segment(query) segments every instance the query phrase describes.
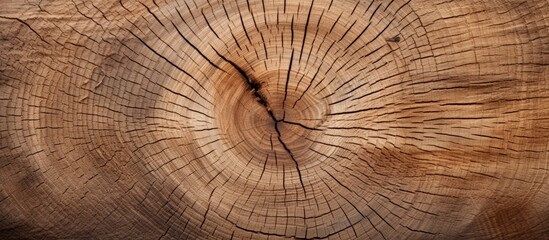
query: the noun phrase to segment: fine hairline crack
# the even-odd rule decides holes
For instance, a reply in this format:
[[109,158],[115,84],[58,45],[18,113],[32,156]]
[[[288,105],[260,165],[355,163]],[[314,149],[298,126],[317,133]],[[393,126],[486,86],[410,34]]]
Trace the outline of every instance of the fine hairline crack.
[[245,71],[236,64],[222,55],[216,51],[217,54],[225,61],[235,68],[246,82],[247,84],[252,90],[253,95],[255,96],[258,102],[262,105],[269,115],[274,122],[275,130],[277,134],[277,138],[292,160],[293,160],[297,170],[301,186],[305,195],[306,195],[306,192],[301,173],[298,163],[293,154],[286,144],[282,139],[282,136],[278,126],[280,122],[285,123],[284,115],[282,119],[277,119],[275,116],[266,99],[260,92],[261,84],[247,75]]

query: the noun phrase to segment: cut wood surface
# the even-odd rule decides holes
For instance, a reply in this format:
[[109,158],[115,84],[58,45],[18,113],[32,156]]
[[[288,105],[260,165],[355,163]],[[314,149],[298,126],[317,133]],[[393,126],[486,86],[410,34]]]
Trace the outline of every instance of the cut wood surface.
[[434,0],[296,1],[290,0],[70,1],[6,0],[0,1],[0,239],[280,239],[284,238],[339,239],[549,239],[549,2],[545,0]]

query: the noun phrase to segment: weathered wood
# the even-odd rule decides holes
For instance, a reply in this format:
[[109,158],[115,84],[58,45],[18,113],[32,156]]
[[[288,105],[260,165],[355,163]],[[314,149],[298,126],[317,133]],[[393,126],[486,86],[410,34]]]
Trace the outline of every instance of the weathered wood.
[[225,239],[331,238],[336,239],[549,239],[549,2],[542,0],[443,1],[407,0],[377,1],[196,0],[178,1],[33,1],[9,0],[0,2],[0,239],[40,238]]

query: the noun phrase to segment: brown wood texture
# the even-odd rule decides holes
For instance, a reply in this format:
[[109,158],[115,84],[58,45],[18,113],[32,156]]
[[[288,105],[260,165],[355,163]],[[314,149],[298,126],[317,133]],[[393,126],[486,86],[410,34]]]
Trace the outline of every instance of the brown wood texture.
[[545,0],[435,0],[295,1],[291,0],[67,1],[4,0],[0,2],[0,239],[122,239],[280,239],[284,238],[331,239],[549,239],[549,2]]

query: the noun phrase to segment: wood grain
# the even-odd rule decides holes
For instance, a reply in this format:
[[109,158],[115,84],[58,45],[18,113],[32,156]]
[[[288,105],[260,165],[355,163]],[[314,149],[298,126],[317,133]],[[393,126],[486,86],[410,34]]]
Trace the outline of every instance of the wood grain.
[[34,1],[9,0],[0,2],[0,239],[105,239],[288,239],[549,239],[549,1],[539,0],[446,1],[404,0],[329,1],[249,0]]

